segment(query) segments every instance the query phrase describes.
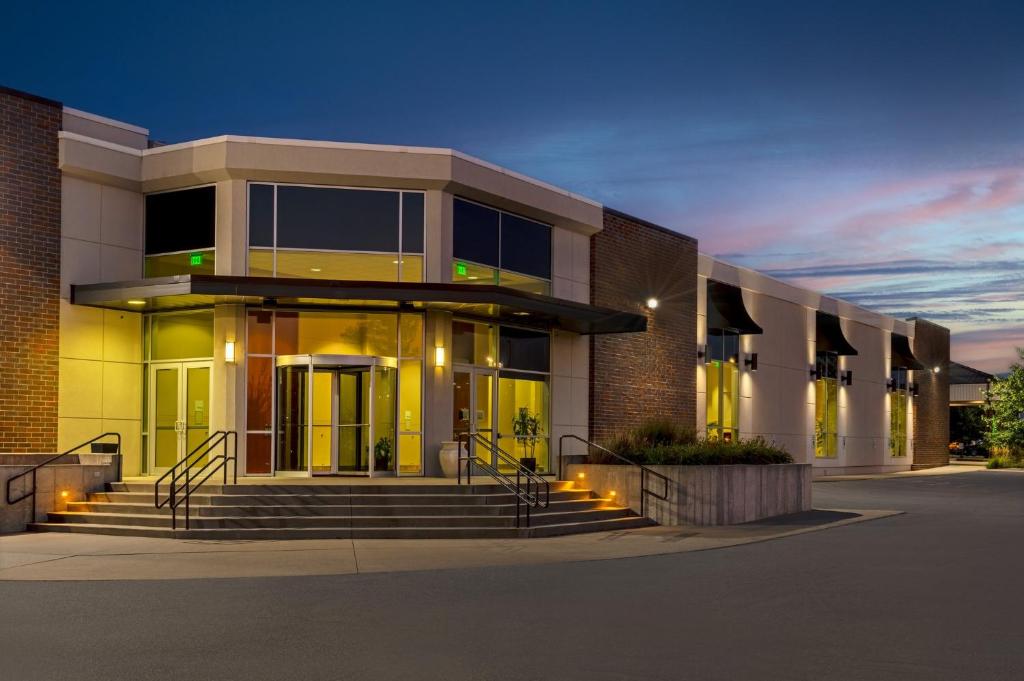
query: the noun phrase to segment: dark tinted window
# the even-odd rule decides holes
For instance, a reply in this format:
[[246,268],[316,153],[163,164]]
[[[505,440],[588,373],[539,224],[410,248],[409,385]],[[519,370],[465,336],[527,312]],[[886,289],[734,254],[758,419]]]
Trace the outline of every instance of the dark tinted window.
[[499,362],[503,368],[545,372],[549,371],[549,354],[550,338],[546,333],[509,327],[501,327],[499,331]]
[[249,243],[253,246],[262,246],[273,247],[274,187],[270,185],[251,184],[249,190]]
[[499,215],[498,211],[479,205],[455,199],[453,218],[453,254],[456,259],[466,260],[498,268],[499,230]]
[[283,248],[398,252],[398,192],[287,186],[279,186],[277,194],[277,247]]
[[147,195],[145,199],[145,253],[150,254],[197,250],[214,247],[216,203],[214,186]]
[[727,361],[732,360],[738,362],[739,354],[739,335],[733,332],[724,332],[712,330],[708,336],[708,359],[714,361]]
[[501,268],[547,279],[551,278],[551,228],[546,225],[503,212],[501,216]]
[[402,198],[403,204],[402,223],[402,251],[410,253],[422,253],[424,245],[424,195],[420,193],[403,193]]
[[838,354],[833,352],[816,352],[816,369],[820,378],[829,378],[834,379],[838,377]]

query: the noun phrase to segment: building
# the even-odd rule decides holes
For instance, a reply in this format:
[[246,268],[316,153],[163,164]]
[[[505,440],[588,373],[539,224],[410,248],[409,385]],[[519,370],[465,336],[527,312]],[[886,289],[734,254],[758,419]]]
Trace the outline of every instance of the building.
[[985,440],[986,430],[983,418],[988,400],[987,392],[996,376],[956,362],[951,362],[949,374],[950,451],[959,457],[980,457],[987,456],[989,452]]
[[533,459],[538,471],[556,473],[561,435],[598,440],[651,417],[671,418],[716,438],[765,436],[825,473],[905,469],[946,463],[949,331],[924,320],[896,320],[699,254],[696,240],[452,150],[226,136],[157,146],[145,130],[5,88],[0,91],[0,141],[5,160],[0,191],[3,239],[0,267],[4,377],[0,451],[60,451],[107,430],[122,433],[127,476],[164,472],[215,431],[238,432],[240,472],[247,476],[342,474],[385,476],[438,476],[438,449],[461,432],[480,432],[514,457]]

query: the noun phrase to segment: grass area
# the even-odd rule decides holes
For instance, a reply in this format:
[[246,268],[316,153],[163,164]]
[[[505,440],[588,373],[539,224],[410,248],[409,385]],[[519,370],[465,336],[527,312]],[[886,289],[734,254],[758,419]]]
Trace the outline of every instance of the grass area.
[[[625,432],[604,444],[609,450],[635,463],[654,465],[720,465],[753,464],[759,465],[793,463],[793,458],[786,450],[759,437],[750,439],[727,442],[723,440],[699,437],[692,431],[666,420],[650,420],[638,427]],[[622,462],[603,453],[595,452],[590,457],[590,463],[607,463],[614,464]]]

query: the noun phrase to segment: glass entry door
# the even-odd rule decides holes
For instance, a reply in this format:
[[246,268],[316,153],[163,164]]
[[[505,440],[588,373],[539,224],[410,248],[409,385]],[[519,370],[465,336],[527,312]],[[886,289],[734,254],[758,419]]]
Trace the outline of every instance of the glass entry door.
[[150,439],[150,471],[157,473],[165,472],[203,442],[209,435],[210,393],[210,380],[211,364],[207,362],[175,362],[171,363],[155,363],[150,366],[149,387],[149,423],[153,424],[153,435]]
[[[494,430],[495,370],[456,366],[453,371],[454,396],[453,405],[453,439],[457,440],[462,433],[477,433],[493,443],[497,442],[501,435]],[[476,444],[470,445],[474,453],[496,465],[490,452],[477,451]]]
[[278,357],[277,376],[276,472],[285,475],[387,475],[395,473],[395,390],[397,362],[389,358],[360,356],[304,355]]

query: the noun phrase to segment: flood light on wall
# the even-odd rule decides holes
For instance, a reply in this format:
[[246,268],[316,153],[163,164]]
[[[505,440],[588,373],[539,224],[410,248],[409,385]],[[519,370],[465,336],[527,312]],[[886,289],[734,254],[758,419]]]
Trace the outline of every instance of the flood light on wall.
[[437,347],[435,347],[435,356],[434,358],[436,367],[445,367],[445,349],[442,345]]
[[657,308],[659,304],[658,298],[651,297],[646,300],[646,308],[653,310]]
[[231,340],[226,340],[224,348],[224,356],[225,362],[230,363],[235,363],[235,341]]
[[750,353],[744,360],[744,366],[750,371],[755,373],[758,369],[758,353]]

